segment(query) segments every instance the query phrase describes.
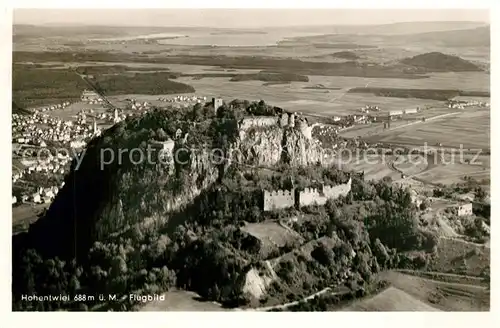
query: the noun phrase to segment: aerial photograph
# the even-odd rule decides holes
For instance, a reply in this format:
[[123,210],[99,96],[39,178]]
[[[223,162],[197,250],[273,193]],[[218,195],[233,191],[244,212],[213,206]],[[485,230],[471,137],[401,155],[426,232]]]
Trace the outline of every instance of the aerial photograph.
[[252,311],[256,312],[415,311],[490,311],[490,15],[486,9],[13,9],[12,34],[12,311]]

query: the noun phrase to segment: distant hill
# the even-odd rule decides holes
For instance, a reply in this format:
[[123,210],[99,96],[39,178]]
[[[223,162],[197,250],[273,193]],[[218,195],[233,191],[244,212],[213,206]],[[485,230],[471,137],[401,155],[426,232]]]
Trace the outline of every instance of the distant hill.
[[367,30],[368,34],[391,35],[395,35],[416,34],[421,33],[459,30],[463,30],[477,28],[485,25],[486,23],[469,21],[436,21],[434,22],[431,21],[427,22],[402,22],[390,24],[370,26]]
[[[401,22],[388,24],[372,25],[340,25],[318,26],[305,26],[281,27],[271,28],[275,30],[298,31],[319,34],[326,34],[330,33],[335,34],[378,35],[400,35],[421,33],[437,31],[446,31],[477,28],[486,25],[484,22],[472,21],[419,21],[414,22]],[[397,11],[393,14],[397,15]]]
[[354,60],[359,59],[359,56],[353,52],[349,51],[342,51],[331,54],[333,57],[341,59]]
[[430,52],[401,60],[401,63],[406,65],[413,66],[419,68],[424,69],[428,72],[453,72],[476,71],[483,71],[478,66],[472,63],[457,56],[449,55],[438,52]]

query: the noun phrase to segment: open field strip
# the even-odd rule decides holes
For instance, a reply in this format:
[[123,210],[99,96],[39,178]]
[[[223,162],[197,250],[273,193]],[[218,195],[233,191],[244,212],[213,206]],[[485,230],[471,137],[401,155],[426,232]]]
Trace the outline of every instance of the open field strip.
[[490,133],[489,135],[490,123],[489,112],[482,111],[482,115],[462,112],[442,120],[434,120],[426,124],[416,124],[412,126],[408,126],[404,131],[388,131],[374,137],[373,141],[393,143],[396,144],[406,144],[423,145],[426,143],[431,146],[441,143],[443,147],[462,147],[466,149],[490,149]]
[[434,183],[450,184],[452,183],[463,182],[463,176],[470,176],[477,180],[488,179],[490,178],[491,172],[488,167],[479,167],[474,165],[455,163],[452,164],[437,166],[433,168],[418,175],[419,178],[425,181],[431,181]]
[[393,271],[389,271],[381,274],[394,287],[423,302],[428,304],[437,309],[444,311],[487,311],[489,308],[489,293],[483,286],[455,283],[448,283],[424,278]]
[[[348,89],[336,90],[319,90],[303,89],[307,86],[314,86],[315,82],[294,82],[282,85],[263,86],[261,81],[230,82],[228,78],[204,78],[200,80],[194,80],[188,77],[182,77],[175,80],[194,86],[197,94],[209,96],[219,96],[226,100],[241,99],[258,100],[262,99],[271,104],[282,107],[290,111],[328,115],[348,115],[357,112],[365,105],[379,105],[385,111],[429,105],[442,105],[439,101],[404,98],[378,97],[370,94],[346,94]],[[363,82],[366,86],[365,80],[359,80]]]
[[462,275],[450,273],[445,273],[430,271],[422,271],[403,269],[399,269],[395,271],[410,275],[416,276],[442,282],[455,283],[460,284],[480,286],[485,287],[486,284],[483,278],[479,277]]
[[391,169],[387,162],[387,159],[385,159],[381,156],[376,157],[374,156],[370,156],[366,158],[361,157],[359,158],[354,158],[347,162],[347,159],[344,160],[342,166],[344,169],[353,170],[357,172],[364,172],[366,180],[379,180],[387,176],[393,180],[397,180],[401,178],[401,174],[395,170]]

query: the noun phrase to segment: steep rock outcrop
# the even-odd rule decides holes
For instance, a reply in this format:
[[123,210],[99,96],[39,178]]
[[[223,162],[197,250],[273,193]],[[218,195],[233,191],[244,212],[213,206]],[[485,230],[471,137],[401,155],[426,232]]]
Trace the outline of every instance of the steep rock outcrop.
[[301,131],[291,128],[282,128],[277,126],[266,128],[258,128],[248,131],[244,139],[239,141],[238,147],[245,162],[251,164],[261,166],[270,166],[285,162],[293,166],[304,166],[314,164],[322,160],[323,152],[322,148],[312,139],[307,138]]
[[[84,259],[93,243],[97,241],[105,242],[137,227],[168,228],[174,217],[177,222],[182,219],[182,212],[203,190],[216,181],[219,176],[219,168],[210,157],[211,152],[209,147],[192,149],[188,152],[184,152],[183,164],[174,164],[173,160],[166,163],[158,161],[135,163],[126,155],[121,162],[117,157],[107,165],[103,165],[103,149],[113,149],[117,155],[120,149],[145,149],[151,138],[151,133],[157,129],[161,122],[149,129],[142,127],[152,122],[142,122],[138,119],[106,131],[104,135],[90,142],[86,149],[80,166],[76,168],[75,161],[70,172],[66,177],[64,186],[51,205],[46,215],[30,227],[27,247],[34,247],[46,256],[68,258],[76,257]],[[158,121],[158,117],[152,116],[152,121]]]

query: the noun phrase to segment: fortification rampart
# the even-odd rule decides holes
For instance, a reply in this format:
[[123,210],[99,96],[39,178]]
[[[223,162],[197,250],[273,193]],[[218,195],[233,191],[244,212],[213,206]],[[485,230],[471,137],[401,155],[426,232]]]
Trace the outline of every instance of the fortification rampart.
[[328,198],[326,198],[322,191],[316,188],[305,188],[304,190],[299,192],[299,203],[300,207],[315,205],[323,205],[327,202]]
[[352,179],[350,178],[348,182],[344,184],[342,184],[335,186],[326,186],[323,188],[323,192],[327,198],[331,199],[335,199],[341,196],[345,196],[351,191]]
[[334,186],[323,186],[322,189],[312,188],[306,188],[298,194],[299,200],[298,202],[300,207],[315,205],[324,205],[330,199],[336,199],[342,196],[346,196],[351,190],[352,181],[351,177],[347,183]]
[[295,204],[295,190],[277,190],[275,191],[264,191],[264,211],[267,211],[279,209],[284,209],[293,207]]
[[296,204],[300,207],[315,205],[323,206],[330,199],[336,199],[341,196],[345,196],[351,191],[352,181],[351,177],[347,183],[334,186],[324,186],[321,188],[306,188],[302,191],[298,192],[297,196],[294,190],[290,190],[264,191],[264,211],[268,211],[272,210],[290,208]]

